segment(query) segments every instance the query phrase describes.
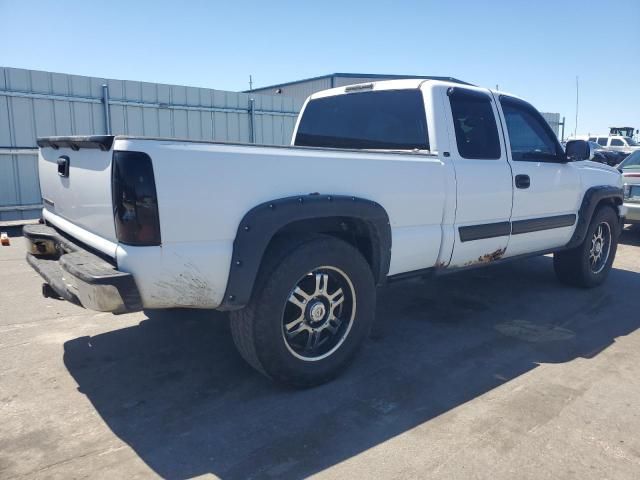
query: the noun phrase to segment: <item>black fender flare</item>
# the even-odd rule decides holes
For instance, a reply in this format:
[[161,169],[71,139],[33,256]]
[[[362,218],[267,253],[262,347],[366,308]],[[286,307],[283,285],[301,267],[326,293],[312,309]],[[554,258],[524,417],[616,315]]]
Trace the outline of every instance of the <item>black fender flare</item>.
[[577,224],[571,239],[565,248],[574,248],[581,244],[584,240],[588,228],[595,210],[602,200],[608,199],[614,202],[614,205],[621,205],[623,202],[623,191],[620,187],[606,186],[596,186],[588,189],[585,193],[578,214]]
[[385,209],[379,204],[373,201],[353,196],[316,194],[276,199],[260,204],[246,213],[239,224],[233,246],[233,251],[226,291],[219,310],[234,310],[246,306],[249,302],[264,254],[272,238],[287,225],[302,220],[336,217],[351,218],[363,221],[366,225],[373,248],[372,261],[375,281],[379,285],[385,282],[389,269],[391,254],[391,231],[389,218]]

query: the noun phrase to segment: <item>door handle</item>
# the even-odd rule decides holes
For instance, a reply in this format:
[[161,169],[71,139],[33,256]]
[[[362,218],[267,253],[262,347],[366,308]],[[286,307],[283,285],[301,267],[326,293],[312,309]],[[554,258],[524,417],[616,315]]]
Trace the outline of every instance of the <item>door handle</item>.
[[515,183],[516,187],[521,189],[525,189],[530,187],[530,178],[528,175],[520,174],[521,175],[516,175],[515,179]]

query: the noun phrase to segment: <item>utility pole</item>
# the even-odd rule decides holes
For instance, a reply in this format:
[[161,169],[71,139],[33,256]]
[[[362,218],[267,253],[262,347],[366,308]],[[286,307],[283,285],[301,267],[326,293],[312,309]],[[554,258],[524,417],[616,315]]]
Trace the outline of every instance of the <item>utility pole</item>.
[[579,101],[579,78],[580,77],[576,76],[576,106],[575,119],[574,138],[577,134],[578,119]]
[[252,90],[253,89],[252,85],[253,85],[252,79],[252,75],[249,75],[249,90]]

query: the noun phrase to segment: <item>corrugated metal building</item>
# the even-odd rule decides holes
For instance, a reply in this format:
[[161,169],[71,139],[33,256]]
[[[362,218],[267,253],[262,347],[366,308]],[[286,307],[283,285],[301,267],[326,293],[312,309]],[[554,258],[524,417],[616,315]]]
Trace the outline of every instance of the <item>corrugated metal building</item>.
[[[339,73],[256,89],[249,92],[234,92],[192,87],[100,78],[0,67],[0,221],[7,221],[36,218],[40,215],[41,197],[38,180],[36,137],[56,135],[124,134],[221,141],[233,141],[266,144],[288,144],[300,109],[306,97],[317,91],[333,87],[380,80],[403,78],[435,78],[465,83],[450,77],[357,74]],[[557,133],[560,114],[543,114]]]
[[451,77],[438,77],[426,76],[404,75],[365,74],[359,73],[335,73],[331,74],[259,88],[255,88],[245,93],[255,93],[271,95],[279,95],[291,97],[304,101],[307,97],[315,92],[331,88],[375,81],[399,79],[438,79],[446,81],[453,81],[457,83],[467,83]]
[[39,216],[41,198],[37,174],[36,137],[58,135],[122,134],[169,137],[203,140],[250,142],[265,144],[288,144],[303,101],[289,97],[242,93],[191,87],[89,77],[48,72],[0,67],[0,221],[28,219]]
[[[375,81],[399,79],[435,79],[447,81],[453,81],[457,83],[467,83],[452,77],[440,77],[408,75],[362,74],[364,73],[335,73],[326,75],[258,88],[246,91],[248,93],[253,93],[288,96],[303,101],[310,95],[318,91],[331,88]],[[541,113],[558,137],[560,124],[560,113]]]

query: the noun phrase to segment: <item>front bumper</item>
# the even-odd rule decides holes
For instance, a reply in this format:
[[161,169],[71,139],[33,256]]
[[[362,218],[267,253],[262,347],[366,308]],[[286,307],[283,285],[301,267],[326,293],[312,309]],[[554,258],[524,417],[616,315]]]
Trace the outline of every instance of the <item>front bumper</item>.
[[44,225],[26,225],[23,230],[27,243],[27,261],[42,277],[59,297],[89,309],[103,312],[122,313],[142,310],[141,297],[131,274],[117,270],[113,264],[70,240],[51,227]]
[[635,224],[640,223],[640,203],[634,202],[625,202],[624,205],[626,207],[626,211],[624,221],[624,223],[628,223]]

